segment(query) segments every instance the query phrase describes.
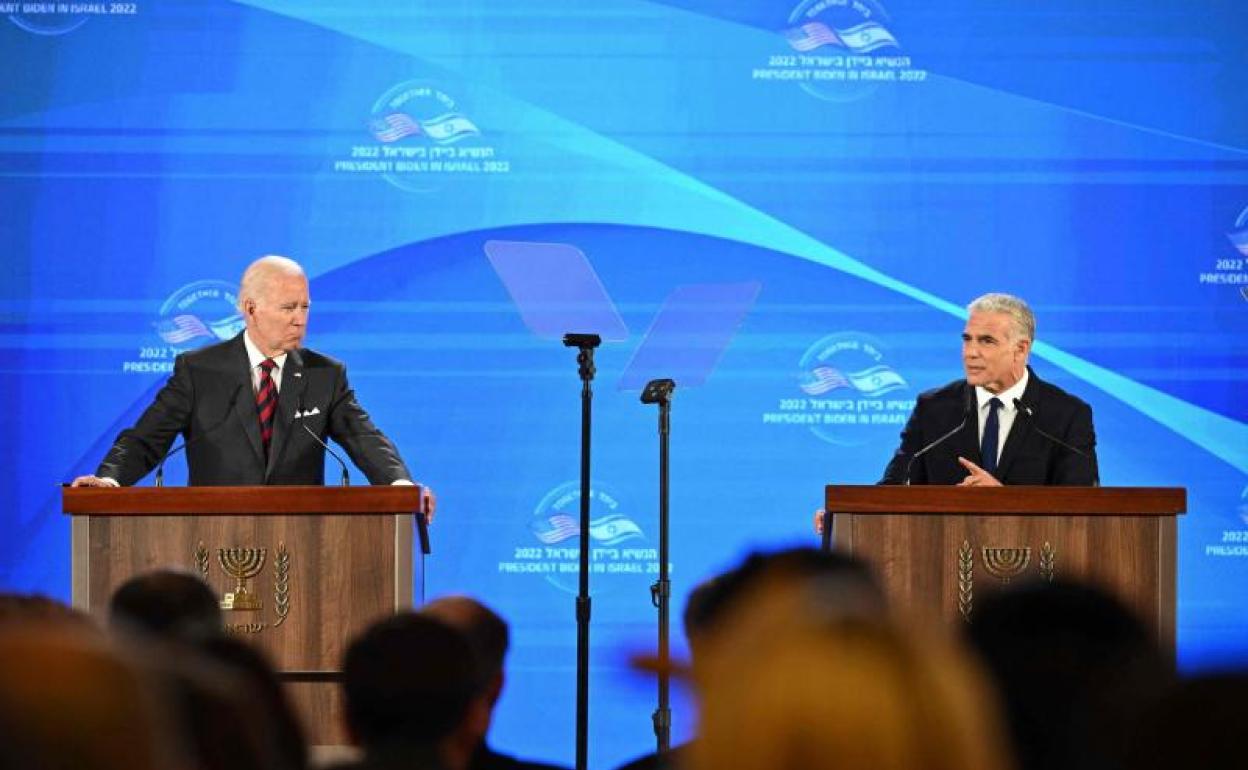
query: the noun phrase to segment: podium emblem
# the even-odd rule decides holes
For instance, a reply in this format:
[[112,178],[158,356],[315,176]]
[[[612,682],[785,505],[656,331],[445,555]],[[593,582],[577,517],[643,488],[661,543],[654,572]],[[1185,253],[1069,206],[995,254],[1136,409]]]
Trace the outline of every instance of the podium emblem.
[[[981,551],[981,563],[988,574],[1005,584],[1026,571],[1031,562],[1031,547],[1006,547],[982,546]],[[973,548],[968,540],[964,540],[958,550],[956,561],[957,589],[957,602],[959,613],[965,621],[970,622],[973,610],[975,561]],[[1045,541],[1040,551],[1037,570],[1041,579],[1051,582],[1054,578],[1056,557],[1055,550],[1050,542]]]
[[267,548],[217,548],[218,562],[224,571],[236,581],[234,591],[225,593],[220,603],[221,609],[228,611],[260,611],[263,607],[263,601],[249,590],[247,581],[259,575],[267,559]]
[[[226,612],[264,613],[266,603],[262,589],[256,586],[257,580],[264,572],[266,565],[271,564],[273,576],[272,606],[274,617],[271,627],[275,628],[283,624],[289,615],[291,606],[290,593],[291,554],[284,543],[279,543],[272,559],[269,559],[269,549],[264,547],[222,547],[216,549],[217,563],[230,582],[220,601],[220,608]],[[205,581],[212,585],[210,577],[210,551],[202,541],[197,544],[193,554],[196,569]],[[234,633],[260,633],[270,626],[262,620],[226,624],[226,631]]]
[[1031,549],[1027,547],[1019,548],[1012,548],[990,547],[984,546],[982,550],[982,563],[990,575],[997,578],[1004,584],[1008,584],[1010,580],[1023,572],[1030,563],[1031,557]]

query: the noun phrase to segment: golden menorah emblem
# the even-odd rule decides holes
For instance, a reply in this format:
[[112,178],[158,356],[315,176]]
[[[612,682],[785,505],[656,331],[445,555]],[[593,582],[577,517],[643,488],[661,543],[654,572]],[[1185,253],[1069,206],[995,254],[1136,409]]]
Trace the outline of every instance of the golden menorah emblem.
[[234,591],[225,593],[220,603],[221,609],[231,611],[258,611],[264,607],[260,598],[249,591],[247,581],[257,576],[263,569],[267,555],[267,548],[217,548],[218,561],[222,569],[236,581]]
[[1030,563],[1031,551],[1030,547],[1018,548],[1001,548],[984,546],[982,550],[982,561],[986,570],[993,576],[1006,583],[1023,572]]

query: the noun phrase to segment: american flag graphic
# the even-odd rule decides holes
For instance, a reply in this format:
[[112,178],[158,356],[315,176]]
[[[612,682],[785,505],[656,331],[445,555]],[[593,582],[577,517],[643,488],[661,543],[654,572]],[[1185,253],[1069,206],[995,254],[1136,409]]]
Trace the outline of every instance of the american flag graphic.
[[810,22],[797,27],[788,29],[783,32],[784,36],[794,50],[801,52],[811,51],[824,45],[843,45],[842,41],[833,29],[820,22]]
[[578,536],[580,531],[577,520],[568,514],[557,513],[547,518],[546,522],[534,521],[530,526],[537,538],[544,544],[551,545]]
[[189,314],[175,316],[170,319],[157,323],[157,330],[161,338],[169,344],[180,344],[199,336],[214,336],[212,332],[197,316]]
[[851,383],[840,370],[829,366],[820,366],[810,371],[810,381],[804,383],[800,386],[806,393],[813,396],[822,394],[838,388],[851,387]]
[[408,114],[400,112],[394,112],[371,121],[370,128],[375,138],[384,143],[391,143],[412,135],[418,135],[422,133],[422,129],[419,123]]

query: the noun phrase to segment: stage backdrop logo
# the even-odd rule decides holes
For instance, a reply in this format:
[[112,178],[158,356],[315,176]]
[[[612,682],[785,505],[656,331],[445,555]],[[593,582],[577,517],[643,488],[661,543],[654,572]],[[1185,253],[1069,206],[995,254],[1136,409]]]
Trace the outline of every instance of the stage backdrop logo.
[[155,334],[149,343],[140,345],[137,360],[123,361],[123,371],[140,374],[172,372],[174,359],[180,352],[232,338],[243,330],[245,323],[237,307],[236,285],[222,280],[200,280],[185,285],[173,292],[160,307],[157,318],[152,324]]
[[[1217,256],[1212,271],[1199,273],[1199,284],[1221,286],[1239,286],[1241,291],[1248,292],[1248,209],[1246,207],[1237,217],[1231,230],[1225,234],[1232,248]],[[1244,295],[1248,299],[1248,293]]]
[[21,2],[0,2],[0,13],[7,14],[11,22],[29,33],[47,36],[57,36],[69,33],[86,23],[90,18],[98,16],[133,16],[139,13],[139,4],[135,2],[32,2],[28,0]]
[[[538,503],[527,520],[526,533],[509,558],[498,563],[499,574],[540,575],[546,582],[567,593],[575,594],[578,590],[580,529],[579,524],[580,480],[566,482],[551,489]],[[651,546],[643,529],[629,513],[618,491],[593,481],[590,488],[590,572],[594,592],[624,589],[644,590],[644,584],[658,576],[657,548]]]
[[1221,530],[1220,540],[1213,543],[1206,543],[1204,553],[1205,557],[1226,557],[1243,558],[1248,557],[1248,486],[1240,494],[1235,506],[1235,521],[1241,528]]
[[449,93],[431,84],[420,81],[406,81],[390,88],[374,102],[365,124],[369,142],[352,146],[348,157],[335,159],[333,168],[336,173],[378,175],[403,191],[428,192],[438,189],[451,180],[468,180],[483,176],[511,173],[511,164],[488,139],[481,128]]
[[752,70],[752,79],[798,84],[802,89],[819,98],[839,102],[852,101],[870,94],[882,85],[924,82],[928,75],[926,70],[914,67],[911,57],[905,53],[884,7],[874,0],[804,0],[791,11],[779,32],[784,47],[768,57],[767,65]]
[[807,349],[800,360],[795,391],[780,398],[776,410],[763,413],[763,422],[785,429],[795,425],[806,428],[824,441],[841,446],[860,446],[876,439],[893,439],[915,405],[908,382],[891,364],[884,343],[871,335],[852,331],[829,335],[817,341]]

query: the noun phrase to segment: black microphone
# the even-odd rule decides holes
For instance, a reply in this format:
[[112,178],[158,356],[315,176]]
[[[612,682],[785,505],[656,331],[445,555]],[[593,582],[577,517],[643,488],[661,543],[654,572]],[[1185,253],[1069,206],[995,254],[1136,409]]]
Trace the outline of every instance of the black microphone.
[[229,418],[232,413],[244,383],[239,383],[231,395],[223,417],[215,424],[194,438],[167,452],[161,459],[157,467],[154,483],[156,487],[163,487],[163,468],[166,461],[174,455],[185,450],[190,446],[218,430]]
[[304,430],[313,440],[327,451],[339,464],[341,468],[341,476],[340,485],[344,487],[350,486],[348,469],[346,464],[341,457],[306,424],[304,416],[304,405],[303,396],[301,392],[298,404],[297,411],[298,418],[300,425]]
[[671,379],[656,379],[647,383],[640,397],[640,401],[645,404],[666,403],[670,401],[672,393],[676,387],[676,383]]
[[571,347],[576,347],[584,349],[590,349],[597,348],[601,342],[601,335],[585,333],[568,333],[563,336],[562,342],[564,346]]
[[911,481],[911,474],[914,463],[922,456],[947,440],[963,429],[974,412],[974,405],[975,401],[973,394],[966,401],[962,420],[957,426],[922,448],[911,456],[906,468],[904,485],[910,486]]
[[1013,401],[1017,410],[1028,417],[1034,430],[1048,440],[1092,462],[1094,472],[1093,485],[1099,487],[1099,471],[1096,458],[1085,451],[1049,433],[1041,428],[1036,419],[1034,409],[1016,397]]

